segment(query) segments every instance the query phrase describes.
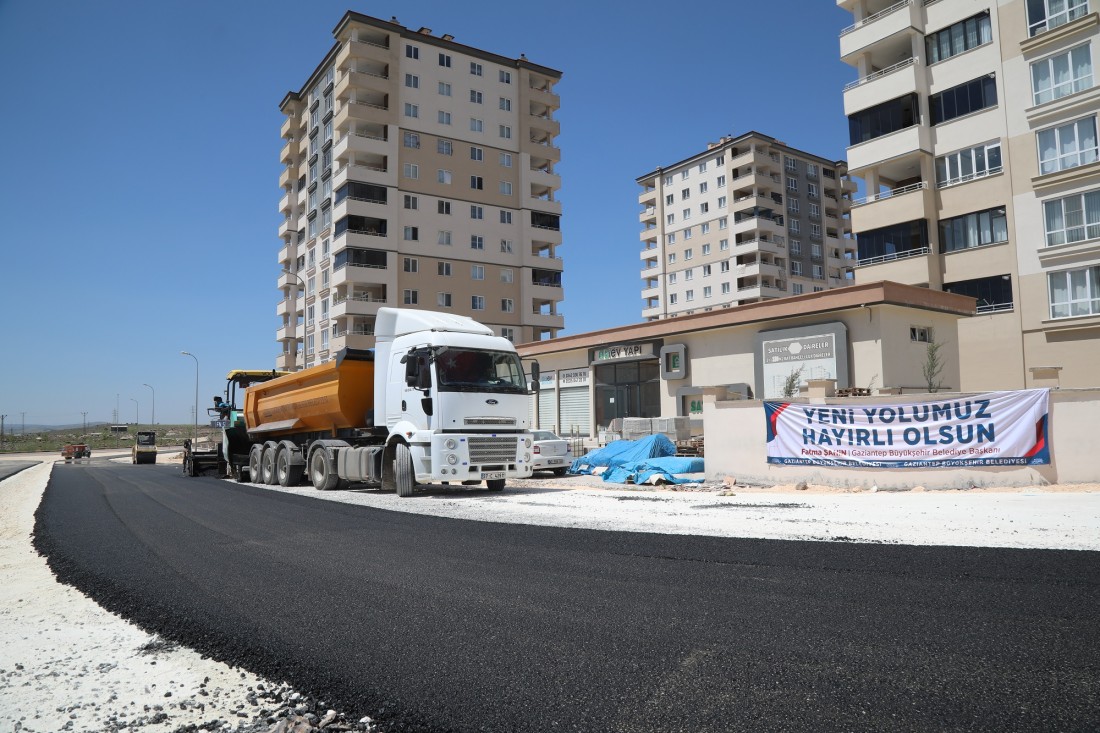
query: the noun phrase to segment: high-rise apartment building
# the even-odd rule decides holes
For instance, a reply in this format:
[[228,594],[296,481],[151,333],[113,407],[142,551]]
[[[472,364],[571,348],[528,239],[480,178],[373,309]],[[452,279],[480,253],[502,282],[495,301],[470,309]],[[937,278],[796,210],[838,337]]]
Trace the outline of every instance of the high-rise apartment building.
[[283,320],[276,336],[283,346],[278,368],[298,369],[331,359],[341,347],[373,347],[375,314],[382,305],[449,311],[472,317],[517,343],[554,337],[563,326],[561,278],[559,176],[554,172],[561,155],[556,145],[559,71],[455,43],[453,38],[348,11],[334,30],[336,43],[298,91],[288,93],[279,105],[287,118],[282,127],[282,212],[278,316]]
[[640,205],[643,319],[652,320],[845,286],[856,243],[850,237],[848,211],[855,184],[847,179],[845,162],[825,159],[788,146],[766,135],[753,132],[709,144],[706,151],[638,177]]
[[1096,386],[1100,353],[1100,164],[1097,153],[1097,115],[1100,99],[1093,59],[1100,53],[1097,0],[903,0],[838,0],[837,5],[853,13],[855,22],[840,33],[840,57],[859,73],[843,92],[850,131],[849,172],[865,180],[866,195],[852,203],[852,225],[858,241],[857,282],[893,280],[976,297],[979,316],[959,322],[961,378],[963,389],[1012,389],[1048,382],[1055,373],[1061,386]]

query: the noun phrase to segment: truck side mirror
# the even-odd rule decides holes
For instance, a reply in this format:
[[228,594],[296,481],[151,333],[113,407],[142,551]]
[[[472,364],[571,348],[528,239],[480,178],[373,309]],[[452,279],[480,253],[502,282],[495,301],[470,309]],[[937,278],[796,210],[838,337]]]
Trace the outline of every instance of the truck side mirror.
[[536,360],[531,362],[531,376],[530,391],[536,393],[540,392],[540,367],[538,361]]
[[429,362],[427,355],[422,354],[417,356],[416,360],[417,364],[417,368],[416,379],[414,387],[421,390],[430,390],[432,385],[431,380],[431,374]]

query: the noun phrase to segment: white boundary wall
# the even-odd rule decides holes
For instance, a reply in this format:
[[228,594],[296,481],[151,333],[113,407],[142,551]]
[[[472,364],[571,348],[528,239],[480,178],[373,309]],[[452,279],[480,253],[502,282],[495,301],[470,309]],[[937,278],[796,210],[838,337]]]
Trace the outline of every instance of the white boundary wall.
[[[1020,486],[1065,483],[1100,482],[1100,389],[1051,390],[1049,433],[1052,464],[1042,466],[906,469],[884,469],[817,466],[787,466],[768,464],[766,450],[766,424],[762,400],[724,401],[711,394],[705,395],[703,415],[706,444],[706,476],[708,481],[722,480],[728,476],[746,481],[773,484],[808,483],[835,486],[868,487],[875,485],[883,489],[902,489],[920,486],[931,489],[951,489],[988,486]],[[846,406],[896,404],[899,400],[897,394],[878,397],[846,398],[794,398],[790,402]],[[926,397],[937,400],[966,396],[960,393],[937,393]],[[924,396],[906,395],[907,402]]]

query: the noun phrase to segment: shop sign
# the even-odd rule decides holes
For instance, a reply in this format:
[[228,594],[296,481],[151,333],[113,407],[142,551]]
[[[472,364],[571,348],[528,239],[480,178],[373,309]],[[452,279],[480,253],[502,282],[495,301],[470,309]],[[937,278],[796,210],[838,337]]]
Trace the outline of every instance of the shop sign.
[[558,377],[561,388],[589,386],[590,372],[588,368],[584,368],[567,370],[559,370]]

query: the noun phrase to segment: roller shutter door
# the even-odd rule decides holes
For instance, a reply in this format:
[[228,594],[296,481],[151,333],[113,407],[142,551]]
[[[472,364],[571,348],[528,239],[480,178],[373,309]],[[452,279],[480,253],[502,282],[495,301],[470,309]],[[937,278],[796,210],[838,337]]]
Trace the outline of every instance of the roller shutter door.
[[557,431],[556,390],[552,389],[539,391],[538,398],[539,414],[538,427],[543,430]]
[[562,435],[568,435],[575,425],[581,436],[589,436],[591,432],[589,417],[591,408],[590,389],[586,387],[564,388],[560,390],[560,430]]

